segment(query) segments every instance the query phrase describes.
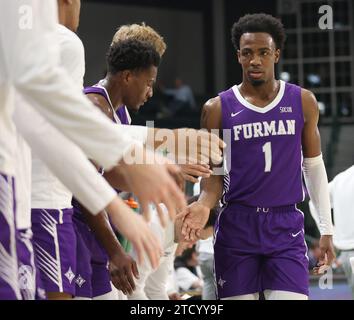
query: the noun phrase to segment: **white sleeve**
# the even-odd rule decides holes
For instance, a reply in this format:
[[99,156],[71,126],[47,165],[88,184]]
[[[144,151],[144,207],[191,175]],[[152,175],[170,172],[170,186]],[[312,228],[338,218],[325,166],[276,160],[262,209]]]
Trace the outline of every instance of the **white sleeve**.
[[[173,264],[174,255],[171,259],[172,259],[172,261],[170,265],[169,265],[167,281],[167,294],[169,295],[173,293],[178,293],[178,287],[176,279],[176,275]],[[171,258],[167,258],[169,259]]]
[[94,159],[101,165],[107,169],[112,168],[132,146],[134,140],[127,134],[127,129],[112,122],[87,99],[73,82],[67,73],[60,65],[60,53],[59,46],[55,39],[55,30],[58,19],[57,5],[56,0],[14,0],[10,1],[0,0],[1,53],[6,64],[6,71],[8,80],[39,113],[80,147],[90,159]]
[[99,175],[96,169],[90,162],[81,150],[44,119],[43,117],[17,95],[16,96],[16,106],[14,114],[14,120],[19,132],[25,139],[33,151],[48,167],[75,196],[91,213],[95,214],[104,209],[115,197],[116,193],[109,185],[101,175]]
[[330,201],[330,205],[332,209],[333,207],[333,196],[334,184],[334,180],[333,180],[328,184],[329,191]]
[[[318,229],[320,228],[319,216],[311,199],[309,202],[309,208],[311,215],[313,218],[315,222]],[[334,181],[333,180],[328,184],[330,197],[330,203],[332,209],[333,207],[333,199],[332,194],[334,185]]]
[[323,160],[321,155],[311,158],[305,158],[303,162],[303,169],[306,186],[314,209],[318,216],[318,224],[319,230],[321,235],[333,235],[333,228],[331,216],[331,209],[327,176]]

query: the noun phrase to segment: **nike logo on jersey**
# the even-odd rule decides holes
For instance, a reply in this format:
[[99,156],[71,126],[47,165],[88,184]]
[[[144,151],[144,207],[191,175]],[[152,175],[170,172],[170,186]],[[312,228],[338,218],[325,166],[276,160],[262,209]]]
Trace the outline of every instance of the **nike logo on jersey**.
[[241,113],[241,112],[245,110],[241,110],[241,111],[234,113],[232,111],[231,116],[232,117],[234,117]]
[[300,231],[294,234],[295,233],[291,233],[291,236],[295,238],[296,237],[301,233],[301,229]]

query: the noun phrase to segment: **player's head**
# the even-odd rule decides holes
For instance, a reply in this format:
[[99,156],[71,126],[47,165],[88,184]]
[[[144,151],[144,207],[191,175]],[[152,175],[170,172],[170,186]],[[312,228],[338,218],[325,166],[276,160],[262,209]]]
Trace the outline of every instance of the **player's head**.
[[81,4],[81,0],[58,0],[59,19],[60,23],[66,26],[66,27],[74,32],[76,32],[78,28],[79,24],[80,14]]
[[158,65],[159,67],[160,57],[156,50],[148,43],[132,39],[128,39],[117,42],[110,47],[106,56],[108,75],[114,81],[118,81],[123,103],[130,109],[137,112],[141,106],[153,95],[153,86],[156,80]]
[[242,67],[244,80],[248,81],[255,86],[260,85],[274,78],[274,65],[279,62],[280,53],[283,48],[286,36],[283,25],[279,19],[267,14],[260,13],[258,14],[248,14],[240,18],[232,27],[232,42],[237,52],[238,60]]
[[140,24],[123,25],[119,27],[114,36],[112,41],[112,45],[120,41],[130,39],[135,39],[140,41],[144,41],[152,45],[157,52],[162,57],[166,49],[166,44],[164,41],[163,37],[159,34],[152,28],[144,23]]

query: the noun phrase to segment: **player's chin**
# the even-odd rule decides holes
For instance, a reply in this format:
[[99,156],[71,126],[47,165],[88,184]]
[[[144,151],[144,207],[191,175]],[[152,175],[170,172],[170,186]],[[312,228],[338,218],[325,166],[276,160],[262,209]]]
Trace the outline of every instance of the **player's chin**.
[[134,104],[133,107],[132,105],[130,109],[134,112],[138,112],[142,106],[144,104],[142,103],[136,103],[138,104]]
[[261,78],[256,78],[258,79],[251,77],[249,79],[251,84],[254,86],[259,86],[265,83],[265,80]]

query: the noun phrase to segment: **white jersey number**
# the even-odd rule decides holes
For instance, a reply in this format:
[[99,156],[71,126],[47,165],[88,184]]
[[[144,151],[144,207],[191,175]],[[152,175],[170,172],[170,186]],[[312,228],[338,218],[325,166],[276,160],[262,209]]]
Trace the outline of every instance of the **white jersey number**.
[[270,172],[271,171],[272,163],[272,155],[271,146],[271,142],[268,142],[264,144],[262,148],[263,152],[265,155],[265,167],[264,171],[266,172]]

